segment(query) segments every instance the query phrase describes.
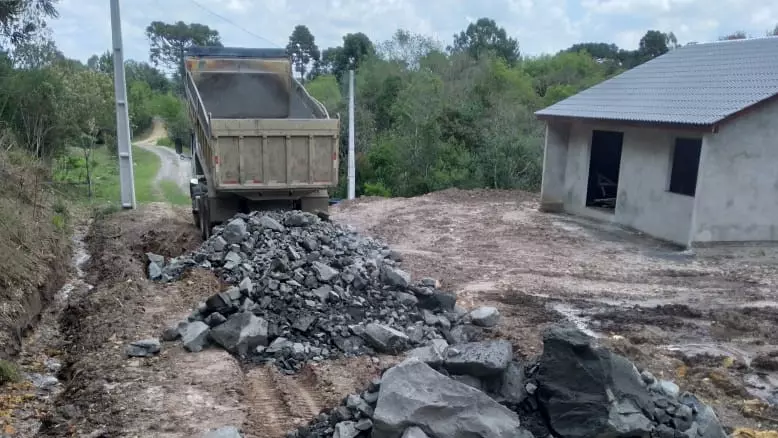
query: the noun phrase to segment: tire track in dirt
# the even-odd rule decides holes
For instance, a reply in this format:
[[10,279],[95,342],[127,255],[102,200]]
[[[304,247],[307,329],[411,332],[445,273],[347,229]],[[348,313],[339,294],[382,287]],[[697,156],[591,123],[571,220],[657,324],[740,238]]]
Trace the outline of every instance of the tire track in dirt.
[[248,383],[248,399],[249,415],[246,429],[251,432],[250,436],[257,438],[275,438],[284,437],[286,433],[309,421],[319,413],[323,402],[316,394],[315,385],[295,376],[283,376],[273,366],[264,366],[250,369],[245,376]]

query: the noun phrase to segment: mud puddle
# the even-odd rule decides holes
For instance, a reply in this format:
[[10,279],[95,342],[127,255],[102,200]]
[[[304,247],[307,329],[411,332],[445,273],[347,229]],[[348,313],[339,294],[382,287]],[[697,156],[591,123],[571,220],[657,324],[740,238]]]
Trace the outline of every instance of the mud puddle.
[[71,246],[72,250],[70,271],[71,275],[68,280],[55,295],[47,308],[42,312],[40,321],[35,328],[23,341],[23,346],[18,360],[23,381],[11,388],[13,401],[18,402],[18,406],[11,406],[12,410],[10,421],[6,423],[5,432],[12,437],[32,437],[37,435],[42,425],[42,420],[45,412],[52,407],[52,403],[62,390],[62,385],[57,376],[62,369],[61,352],[62,335],[59,325],[59,316],[67,305],[71,293],[77,289],[92,290],[92,285],[86,283],[84,267],[90,258],[84,241],[92,221],[74,227]]

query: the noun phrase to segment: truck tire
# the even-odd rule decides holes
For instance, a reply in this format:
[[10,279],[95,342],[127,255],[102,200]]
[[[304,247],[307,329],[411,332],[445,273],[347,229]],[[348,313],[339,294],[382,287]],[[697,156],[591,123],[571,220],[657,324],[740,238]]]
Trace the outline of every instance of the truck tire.
[[206,197],[200,197],[198,201],[199,219],[199,227],[200,225],[201,236],[204,241],[208,239],[211,235],[211,231],[210,212],[208,206],[208,202]]
[[302,211],[317,214],[315,213],[320,213],[327,214],[329,209],[329,198],[325,197],[308,197],[300,199],[300,206]]

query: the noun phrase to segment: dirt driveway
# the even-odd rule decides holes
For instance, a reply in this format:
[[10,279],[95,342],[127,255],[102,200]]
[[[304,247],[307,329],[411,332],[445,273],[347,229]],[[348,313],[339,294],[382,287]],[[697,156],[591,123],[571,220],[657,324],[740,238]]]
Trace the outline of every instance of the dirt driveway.
[[778,402],[774,395],[778,366],[778,254],[776,247],[738,247],[698,250],[693,254],[614,226],[562,215],[539,213],[537,196],[520,192],[448,190],[410,199],[361,199],[336,206],[332,218],[386,241],[405,255],[404,266],[417,276],[434,276],[459,294],[459,302],[468,307],[490,303],[500,309],[504,317],[498,335],[512,340],[517,350],[529,357],[539,352],[541,330],[548,324],[565,319],[594,333],[639,364],[696,392],[713,404],[725,425],[776,428],[778,415],[763,402]]

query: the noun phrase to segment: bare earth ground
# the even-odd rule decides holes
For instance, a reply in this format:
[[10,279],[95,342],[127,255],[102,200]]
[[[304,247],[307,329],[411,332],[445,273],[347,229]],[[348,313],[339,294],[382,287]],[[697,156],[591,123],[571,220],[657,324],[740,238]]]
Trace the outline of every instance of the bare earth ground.
[[[489,304],[499,307],[504,317],[493,335],[511,340],[522,355],[529,357],[540,352],[540,333],[551,323],[567,320],[586,328],[653,373],[673,380],[711,402],[727,426],[775,429],[778,413],[750,400],[771,396],[770,369],[778,369],[778,360],[753,359],[760,353],[778,351],[778,311],[775,307],[778,251],[774,248],[727,248],[690,255],[663,244],[614,227],[562,216],[538,213],[536,196],[519,192],[449,190],[411,199],[363,199],[333,208],[333,218],[388,241],[405,256],[404,267],[417,276],[435,276],[448,288],[459,292],[460,303],[466,307]],[[61,342],[46,355],[58,357],[65,365],[60,377],[65,385],[53,408],[30,414],[44,418],[40,436],[143,437],[196,437],[212,427],[238,425],[247,437],[279,437],[367,384],[374,375],[402,358],[366,357],[310,365],[297,376],[283,376],[273,368],[245,367],[219,348],[187,354],[178,343],[165,343],[158,358],[127,359],[123,350],[130,341],[159,336],[163,328],[185,317],[196,304],[224,287],[208,272],[197,270],[178,283],[162,285],[146,281],[144,251],[173,256],[192,249],[200,242],[185,210],[157,203],[96,220],[86,240],[92,259],[86,267],[86,284],[71,290],[58,321]],[[47,318],[37,332],[46,334]]]
[[774,429],[778,422],[778,413],[763,402],[777,402],[773,395],[778,360],[769,353],[778,354],[778,248],[749,246],[699,250],[691,254],[624,229],[569,216],[539,213],[537,196],[521,192],[448,190],[410,199],[360,199],[342,203],[333,209],[333,218],[386,241],[404,255],[404,266],[415,276],[432,276],[442,280],[444,287],[458,292],[460,305],[469,308],[481,305],[495,305],[504,316],[494,335],[512,340],[518,352],[528,357],[540,352],[542,329],[552,323],[565,320],[584,328],[656,375],[675,380],[684,389],[696,392],[714,406],[722,421],[729,427],[757,427]]
[[[164,343],[160,356],[131,360],[124,355],[125,345],[135,340],[158,337],[165,327],[183,319],[200,301],[225,288],[210,272],[196,270],[177,283],[164,285],[146,281],[144,252],[149,251],[173,257],[199,245],[197,231],[191,223],[181,219],[185,212],[163,204],[151,204],[134,211],[126,211],[95,222],[86,240],[93,259],[87,267],[86,282],[94,286],[91,290],[84,287],[71,292],[58,322],[64,342],[57,354],[65,366],[59,377],[65,382],[61,395],[44,416],[41,436],[142,437],[197,437],[212,428],[228,425],[241,427],[246,437],[282,437],[290,430],[311,420],[324,408],[336,405],[347,395],[364,386],[385,367],[395,362],[396,358],[357,358],[310,366],[297,376],[285,376],[270,367],[244,368],[229,354],[219,349],[208,349],[199,353],[186,353],[178,343]],[[48,330],[44,324],[37,331]]]

